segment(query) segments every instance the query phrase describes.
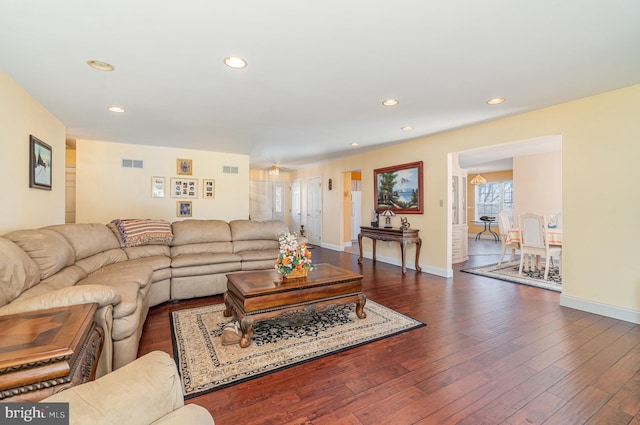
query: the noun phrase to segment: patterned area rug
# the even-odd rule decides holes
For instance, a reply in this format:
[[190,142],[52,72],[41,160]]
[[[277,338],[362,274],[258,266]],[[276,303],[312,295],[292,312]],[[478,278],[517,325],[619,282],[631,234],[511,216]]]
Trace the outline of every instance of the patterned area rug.
[[185,398],[189,398],[295,365],[420,327],[424,324],[369,300],[365,304],[366,319],[358,319],[355,313],[355,305],[344,305],[329,311],[311,314],[302,324],[275,319],[255,324],[252,344],[244,349],[236,345],[222,346],[220,337],[224,326],[230,319],[223,316],[224,304],[220,304],[177,311],[170,313],[174,355],[182,380]]
[[511,282],[533,286],[553,291],[562,292],[562,280],[557,266],[551,266],[549,270],[548,280],[544,280],[544,262],[541,270],[531,271],[523,271],[522,276],[519,276],[519,262],[514,262],[510,265],[504,261],[499,267],[495,264],[467,269],[461,270],[464,272],[494,278]]

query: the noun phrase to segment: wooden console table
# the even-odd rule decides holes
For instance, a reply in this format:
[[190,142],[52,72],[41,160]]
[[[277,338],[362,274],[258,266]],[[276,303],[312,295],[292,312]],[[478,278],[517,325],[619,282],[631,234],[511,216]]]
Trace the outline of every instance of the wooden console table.
[[395,228],[372,227],[360,226],[361,231],[358,236],[358,240],[360,253],[358,264],[362,263],[363,255],[362,238],[367,237],[373,240],[373,261],[376,261],[376,240],[399,242],[401,246],[402,270],[402,275],[406,274],[406,267],[405,263],[406,255],[406,247],[408,243],[416,243],[416,248],[415,267],[418,272],[422,272],[419,263],[419,257],[421,245],[421,238],[418,236],[419,230],[410,228],[402,230]]
[[0,317],[0,402],[9,402],[38,401],[62,390],[94,379],[98,359],[100,355],[104,337],[103,330],[94,324],[94,314],[98,304],[83,304],[79,305],[8,315]]

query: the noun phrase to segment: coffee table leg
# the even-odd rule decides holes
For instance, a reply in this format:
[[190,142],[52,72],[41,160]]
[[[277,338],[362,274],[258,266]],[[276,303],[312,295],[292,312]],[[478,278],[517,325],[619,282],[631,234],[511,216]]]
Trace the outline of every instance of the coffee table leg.
[[364,311],[364,307],[366,303],[366,297],[363,293],[359,295],[359,300],[356,305],[356,313],[358,317],[358,318],[362,319],[366,318],[366,314]]
[[253,319],[245,317],[240,322],[240,326],[242,334],[239,344],[241,348],[246,348],[250,345],[252,337],[253,329]]
[[226,293],[225,292],[224,297],[225,309],[223,313],[224,318],[225,317],[230,317],[232,314],[231,307],[231,302],[228,298],[228,294]]

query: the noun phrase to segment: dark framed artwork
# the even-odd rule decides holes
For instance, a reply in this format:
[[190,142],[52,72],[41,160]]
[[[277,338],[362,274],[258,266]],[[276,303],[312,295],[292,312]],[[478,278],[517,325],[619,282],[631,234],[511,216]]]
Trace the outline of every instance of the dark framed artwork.
[[30,169],[29,176],[29,187],[46,190],[52,190],[52,150],[51,146],[43,142],[34,136],[30,134],[30,154],[29,165]]
[[423,161],[410,163],[377,169],[374,170],[375,206],[376,211],[390,210],[397,214],[423,214]]

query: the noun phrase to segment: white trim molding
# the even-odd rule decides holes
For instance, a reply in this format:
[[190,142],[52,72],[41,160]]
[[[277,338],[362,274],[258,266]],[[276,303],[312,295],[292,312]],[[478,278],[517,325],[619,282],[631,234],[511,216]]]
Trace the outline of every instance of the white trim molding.
[[640,311],[633,310],[625,308],[573,297],[561,294],[560,297],[560,305],[596,314],[621,320],[637,324],[640,324]]

